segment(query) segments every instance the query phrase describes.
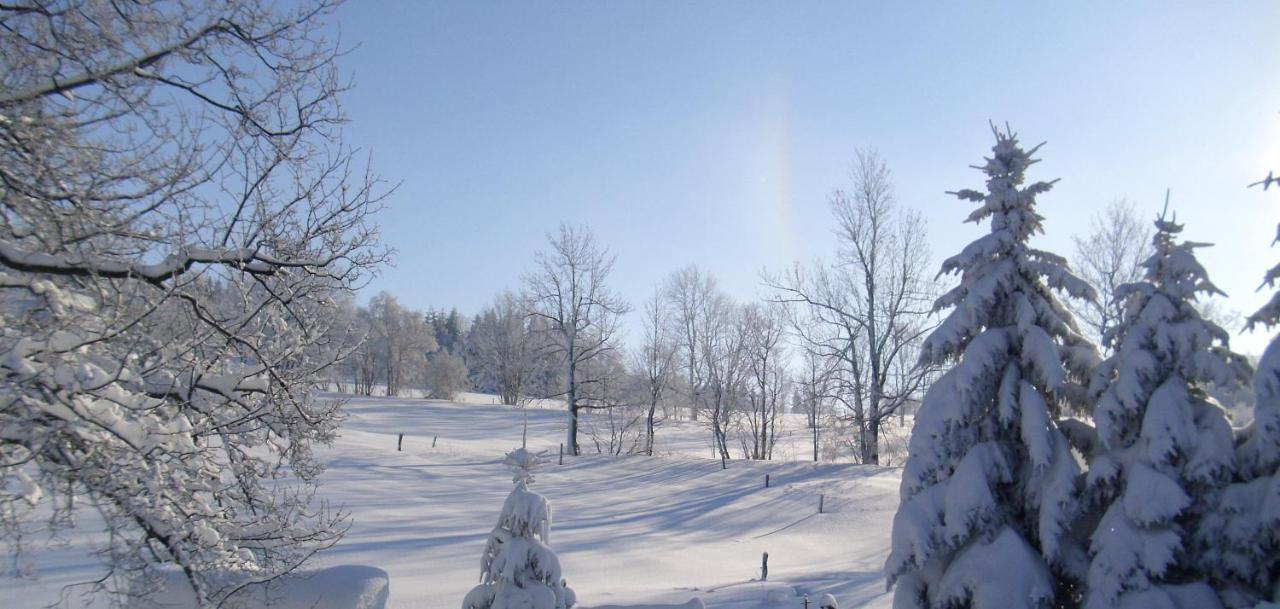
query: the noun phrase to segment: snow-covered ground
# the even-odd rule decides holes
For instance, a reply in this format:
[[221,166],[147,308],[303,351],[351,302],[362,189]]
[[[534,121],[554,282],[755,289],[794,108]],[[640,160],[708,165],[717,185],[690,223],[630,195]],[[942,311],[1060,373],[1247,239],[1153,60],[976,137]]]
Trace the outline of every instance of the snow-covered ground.
[[[726,471],[712,458],[703,426],[678,421],[659,431],[660,457],[590,455],[569,459],[540,473],[534,488],[554,504],[551,541],[581,607],[679,605],[697,596],[709,607],[803,607],[800,595],[808,595],[814,606],[823,593],[833,593],[842,607],[889,607],[881,568],[886,557],[899,479],[897,468],[785,461],[762,462],[730,461]],[[484,396],[467,395],[458,403],[398,398],[351,398],[341,437],[324,453],[330,464],[323,480],[323,494],[352,513],[355,522],[343,542],[318,557],[312,566],[365,565],[385,570],[390,576],[389,608],[456,608],[478,578],[484,542],[513,483],[501,462],[504,452],[520,445],[523,412],[511,407],[486,404]],[[57,599],[61,585],[91,576],[94,564],[72,540],[68,547],[36,553],[28,576],[15,578],[10,568],[0,580],[0,596],[20,600],[18,607],[38,607]],[[527,409],[529,448],[547,450],[553,463],[564,430],[564,412],[550,408]],[[782,436],[791,455],[805,456],[805,429]],[[768,583],[759,582],[761,555],[770,555]],[[404,433],[403,450],[396,452],[397,435]],[[762,488],[765,474],[771,476],[771,488]],[[821,496],[825,513],[817,514]]]

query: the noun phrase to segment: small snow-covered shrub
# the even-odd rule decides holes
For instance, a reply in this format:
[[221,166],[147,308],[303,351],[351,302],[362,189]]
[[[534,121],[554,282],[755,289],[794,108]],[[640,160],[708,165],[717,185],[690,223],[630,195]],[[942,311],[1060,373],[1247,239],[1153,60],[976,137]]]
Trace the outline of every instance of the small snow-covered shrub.
[[467,594],[462,603],[462,609],[570,609],[576,601],[573,591],[565,585],[558,558],[548,544],[551,521],[551,504],[542,496],[528,489],[534,480],[534,472],[543,462],[540,456],[523,448],[507,453],[504,463],[513,470],[515,487],[506,500],[496,526],[490,535],[482,559],[481,582]]

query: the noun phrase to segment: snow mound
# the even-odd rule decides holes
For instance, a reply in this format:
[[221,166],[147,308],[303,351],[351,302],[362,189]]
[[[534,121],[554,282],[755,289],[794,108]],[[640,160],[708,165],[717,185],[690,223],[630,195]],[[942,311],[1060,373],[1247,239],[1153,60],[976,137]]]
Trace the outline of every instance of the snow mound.
[[[342,565],[313,571],[303,572],[270,583],[251,585],[235,596],[236,606],[252,609],[384,609],[389,593],[389,575],[381,569],[369,566],[353,565]],[[161,590],[144,598],[130,598],[128,606],[137,609],[177,609],[196,608],[197,604],[190,585],[181,571],[176,569],[167,569],[162,573]]]
[[[590,609],[705,609],[705,606],[700,598],[694,597],[685,603],[681,604],[656,604],[634,605],[604,605],[595,607]],[[589,608],[578,608],[581,609],[587,609]]]
[[779,605],[787,603],[796,596],[793,590],[786,588],[776,588],[769,591],[766,596],[766,601],[767,603]]

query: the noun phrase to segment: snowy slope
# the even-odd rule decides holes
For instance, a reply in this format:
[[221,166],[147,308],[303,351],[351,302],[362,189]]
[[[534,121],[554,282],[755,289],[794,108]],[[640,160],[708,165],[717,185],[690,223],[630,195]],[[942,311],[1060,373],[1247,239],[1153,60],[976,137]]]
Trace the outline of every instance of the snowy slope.
[[[881,569],[888,550],[889,524],[897,504],[898,469],[837,464],[730,461],[728,471],[711,459],[677,454],[652,458],[593,456],[571,458],[540,473],[534,488],[553,502],[552,544],[581,606],[681,604],[698,595],[709,607],[802,606],[796,594],[808,594],[814,602],[824,592],[834,593],[842,607],[889,607]],[[354,526],[340,545],[319,556],[313,566],[370,565],[390,573],[390,608],[455,608],[478,579],[482,549],[512,482],[500,461],[504,452],[519,445],[523,413],[513,407],[386,398],[351,399],[340,439],[323,453],[330,463],[321,487],[327,496],[353,514]],[[0,593],[34,607],[56,599],[60,585],[90,576],[93,563],[71,547],[37,554],[29,577],[15,578],[8,570],[0,581]],[[535,408],[528,411],[530,449],[548,449],[553,461],[563,432],[563,411]],[[668,450],[678,453],[682,447],[704,456],[699,426],[670,425]],[[768,583],[757,582],[762,551],[770,554]],[[825,495],[825,514],[817,514],[819,495]],[[395,451],[399,433],[405,433],[403,452]],[[771,488],[763,489],[764,474],[771,474]]]

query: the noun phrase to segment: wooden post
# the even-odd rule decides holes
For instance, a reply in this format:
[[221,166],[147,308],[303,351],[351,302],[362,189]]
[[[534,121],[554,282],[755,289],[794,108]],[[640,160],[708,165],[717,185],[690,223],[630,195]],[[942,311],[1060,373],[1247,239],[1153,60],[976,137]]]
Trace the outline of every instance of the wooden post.
[[559,449],[559,465],[563,465],[564,448],[564,444],[560,442]]
[[764,486],[766,489],[770,487],[770,474],[766,473],[764,481]]
[[810,603],[809,598],[806,594],[803,598],[803,605],[804,609],[809,609],[809,605]]
[[768,560],[769,556],[768,552],[764,552],[762,558],[761,581],[767,581],[768,569]]
[[439,436],[433,436],[432,447],[433,448],[435,448],[438,437]]
[[401,451],[402,449],[402,443],[404,435],[402,433],[398,435],[397,447],[397,451]]
[[825,495],[820,495],[819,506],[818,514],[819,513],[820,514],[824,513],[824,503]]

